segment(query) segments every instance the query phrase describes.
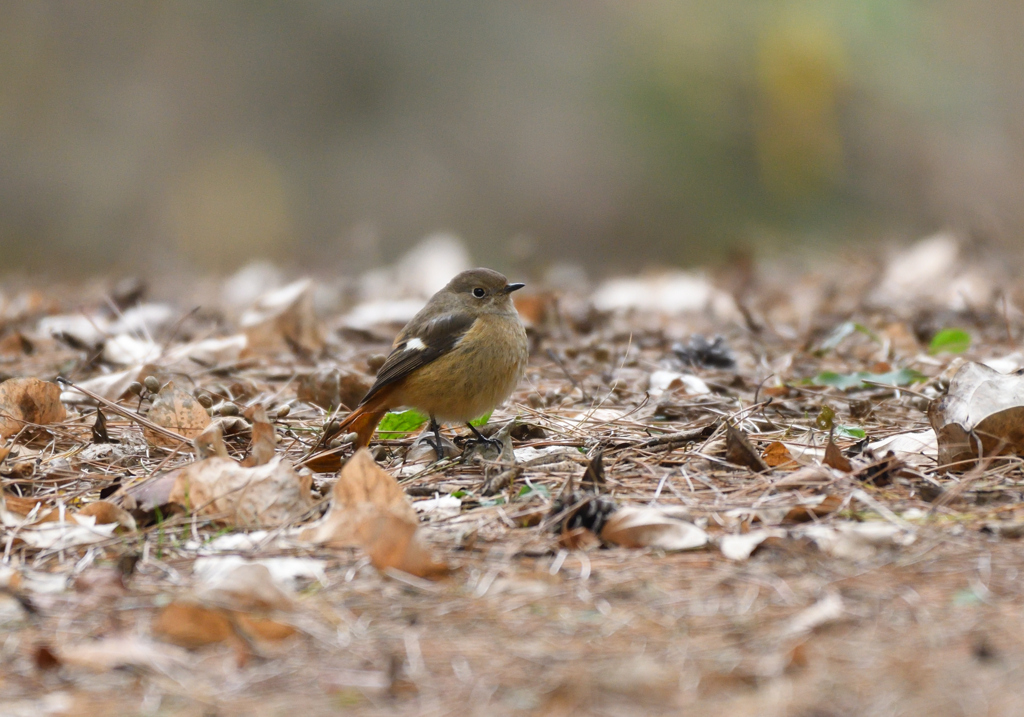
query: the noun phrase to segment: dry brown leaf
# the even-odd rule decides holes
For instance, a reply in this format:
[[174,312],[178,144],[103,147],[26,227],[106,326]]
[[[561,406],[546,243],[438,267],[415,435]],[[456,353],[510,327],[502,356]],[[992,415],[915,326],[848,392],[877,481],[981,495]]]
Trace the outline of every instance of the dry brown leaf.
[[939,463],[960,470],[967,470],[973,460],[981,456],[1016,454],[1024,456],[1024,374],[1020,371],[1008,374],[1003,374],[983,364],[968,362],[963,364],[953,377],[946,395],[929,406],[928,416],[937,437]]
[[837,557],[859,561],[867,560],[880,549],[885,547],[910,545],[916,538],[915,534],[893,523],[878,521],[861,522],[847,521],[837,521],[830,524],[811,524],[794,530],[814,541],[821,550]]
[[315,404],[327,410],[335,410],[342,406],[350,410],[356,407],[372,385],[372,378],[355,372],[343,372],[337,368],[322,369],[301,377],[297,389],[297,397],[299,401]]
[[167,506],[170,502],[170,494],[176,482],[175,471],[159,474],[138,484],[122,490],[114,495],[121,496],[121,501],[124,508],[132,511],[139,509],[143,511],[153,511],[156,507]]
[[740,561],[748,559],[766,540],[784,538],[787,534],[785,530],[780,528],[765,528],[737,534],[729,534],[721,536],[718,541],[719,548],[723,556],[731,560]]
[[242,565],[235,569],[220,586],[202,595],[172,602],[157,617],[152,626],[153,634],[166,641],[192,649],[223,642],[231,644],[242,662],[248,657],[248,641],[254,639],[277,642],[297,633],[293,627],[260,614],[277,609],[291,610],[295,605],[274,583],[270,573],[264,565]]
[[223,419],[215,420],[197,436],[193,441],[197,454],[200,459],[210,458],[215,456],[227,459],[229,455],[223,439],[224,431]]
[[785,398],[794,393],[793,389],[786,385],[780,385],[776,386],[766,386],[761,388],[760,393],[769,397],[776,398]]
[[341,469],[342,465],[342,458],[339,452],[333,452],[328,451],[314,455],[301,463],[315,473],[328,473],[335,472]]
[[726,460],[732,464],[748,468],[755,472],[766,472],[769,468],[751,445],[742,431],[727,423],[726,448]]
[[[179,388],[172,382],[168,382],[160,391],[155,398],[147,416],[150,421],[175,432],[187,438],[192,439],[200,435],[211,422],[210,417],[205,408],[190,394]],[[154,445],[173,448],[178,446],[178,442],[169,437],[144,427],[143,432],[147,440]]]
[[[29,498],[6,494],[2,494],[3,503],[8,511],[18,516],[23,517],[28,516],[37,505],[41,507],[39,515],[42,516],[44,512],[42,508],[46,500],[39,498]],[[40,517],[39,521],[45,520],[45,517]],[[58,519],[54,516],[53,520]]]
[[787,448],[782,442],[774,441],[767,446],[762,456],[764,463],[771,468],[777,468],[781,467],[796,468],[797,464]]
[[83,516],[58,510],[52,510],[28,524],[20,517],[6,510],[4,500],[0,505],[0,524],[11,526],[18,526],[18,532],[12,536],[15,541],[40,549],[57,550],[107,541],[113,536],[116,524],[98,524],[93,516]]
[[304,530],[299,536],[301,540],[338,547],[362,547],[378,569],[393,568],[422,577],[434,577],[448,572],[447,565],[434,559],[420,538],[418,517],[398,483],[374,462],[368,450],[359,450],[343,467],[333,491],[332,504],[328,513],[319,523]]
[[18,432],[28,423],[40,425],[47,425],[63,421],[66,417],[66,411],[60,399],[62,393],[58,385],[35,378],[12,378],[0,383],[0,437],[6,438]]
[[708,541],[708,536],[705,531],[690,523],[671,516],[656,508],[633,506],[624,506],[611,514],[601,531],[600,536],[604,541],[630,548],[654,547],[673,551],[703,547]]
[[245,415],[253,421],[249,455],[242,461],[242,465],[248,467],[263,465],[267,463],[274,457],[277,440],[277,434],[262,405],[257,404],[246,410]]
[[303,279],[268,293],[259,300],[254,307],[243,314],[240,323],[247,338],[246,352],[275,352],[296,348],[311,353],[318,352],[324,345],[315,316],[313,297],[314,283],[309,279]]
[[282,526],[300,517],[312,506],[311,489],[311,476],[297,473],[291,462],[279,456],[264,465],[244,468],[232,459],[214,456],[189,465],[174,472],[174,484],[167,499],[200,514],[215,516],[226,524],[249,528]]
[[98,500],[86,505],[74,515],[81,516],[90,516],[95,518],[97,524],[107,524],[116,523],[133,533],[136,529],[136,522],[130,514],[122,508],[110,502],[103,500]]
[[[134,366],[125,370],[107,374],[103,374],[75,383],[80,388],[89,391],[111,401],[116,401],[124,396],[132,382],[143,380],[147,376],[157,374],[158,368],[152,364]],[[62,401],[66,403],[95,405],[95,400],[77,390],[65,390],[62,394]]]
[[186,648],[193,649],[230,640],[237,639],[231,621],[221,609],[213,609],[197,604],[181,601],[174,601],[167,605],[156,618],[152,625],[152,632],[158,638]]
[[[65,519],[84,524],[117,524],[130,531],[136,531],[136,523],[134,519],[127,511],[105,500],[98,500],[86,505],[80,510],[73,513],[69,511],[65,513]],[[55,509],[45,509],[45,499],[28,498],[11,495],[3,495],[3,503],[7,511],[22,518],[29,516],[38,505],[39,510],[31,525],[44,523],[60,521],[60,511]],[[94,521],[77,521],[78,517],[92,518]]]
[[449,569],[446,563],[435,560],[430,549],[423,541],[418,527],[395,515],[378,512],[358,520],[357,537],[360,545],[366,552],[374,566],[379,570],[393,568],[412,575],[429,578],[439,577],[447,574]]
[[835,495],[827,495],[816,505],[802,505],[796,506],[789,510],[785,517],[785,521],[792,522],[808,522],[835,512],[843,505],[844,500],[841,496]]
[[380,511],[393,515],[411,524],[418,525],[418,518],[405,493],[392,476],[378,466],[367,449],[361,449],[346,463],[333,490],[334,507],[353,508],[363,504],[370,504]]
[[243,612],[231,611],[230,615],[236,630],[249,638],[269,642],[277,642],[288,638],[296,634],[296,629],[289,625],[268,618],[253,616]]
[[851,463],[834,442],[831,434],[830,434],[823,461],[824,465],[848,473],[852,472],[853,468]]
[[203,601],[228,609],[247,612],[294,611],[295,605],[290,595],[279,586],[269,569],[265,565],[254,563],[239,565],[215,581],[199,595]]

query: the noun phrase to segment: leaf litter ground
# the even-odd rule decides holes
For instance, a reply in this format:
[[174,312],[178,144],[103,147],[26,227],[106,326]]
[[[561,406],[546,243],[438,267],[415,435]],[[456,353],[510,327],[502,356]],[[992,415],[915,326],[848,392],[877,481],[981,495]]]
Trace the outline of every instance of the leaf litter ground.
[[[519,307],[530,326],[532,353],[527,379],[487,425],[492,432],[511,422],[512,455],[449,458],[437,464],[414,435],[374,443],[376,464],[397,481],[419,515],[418,535],[446,571],[432,580],[392,568],[361,548],[291,539],[309,525],[327,525],[336,471],[302,473],[301,512],[261,531],[243,530],[226,513],[167,501],[167,477],[199,459],[192,449],[107,408],[99,425],[96,405],[65,386],[63,408],[32,405],[29,417],[5,404],[4,497],[0,714],[282,715],[300,709],[306,714],[675,714],[699,707],[736,715],[1015,714],[1024,659],[1021,459],[1011,456],[958,467],[941,466],[926,410],[964,360],[984,361],[1004,372],[1024,365],[1017,343],[1024,326],[1014,286],[980,260],[920,269],[936,274],[929,283],[891,273],[900,256],[883,266],[866,260],[801,273],[764,266],[751,276],[656,275],[565,293],[536,286]],[[306,459],[341,397],[365,390],[396,326],[361,318],[342,300],[314,315],[309,283],[269,292],[243,320],[215,302],[195,312],[187,300],[119,303],[116,292],[29,287],[6,295],[1,368],[6,377],[65,378],[146,417],[171,381],[186,393],[164,426],[175,433],[204,427],[181,422],[203,405],[223,436],[220,461],[258,455],[253,438],[269,420],[276,440],[250,470]],[[704,537],[658,549],[649,532],[633,532],[629,546],[552,528],[571,479],[573,495],[638,513]],[[928,352],[934,336],[951,327],[970,334],[966,353]],[[600,450],[604,480],[580,481]],[[993,278],[980,288],[968,282],[972,271]],[[456,451],[468,432],[447,430]]]

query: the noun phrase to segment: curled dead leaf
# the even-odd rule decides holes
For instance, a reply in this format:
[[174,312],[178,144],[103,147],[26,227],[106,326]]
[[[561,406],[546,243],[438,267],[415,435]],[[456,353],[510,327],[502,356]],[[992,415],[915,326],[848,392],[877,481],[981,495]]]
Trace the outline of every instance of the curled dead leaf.
[[324,519],[300,532],[299,540],[339,547],[359,547],[364,549],[377,569],[393,568],[421,577],[436,577],[446,573],[449,567],[443,562],[436,561],[422,541],[417,514],[394,478],[376,464],[367,449],[362,448],[343,467],[333,490],[331,507]]
[[772,441],[766,448],[762,456],[764,463],[771,468],[785,468],[794,469],[798,467],[796,462],[786,446],[782,442],[776,441]]
[[155,619],[152,625],[152,632],[158,638],[189,649],[196,649],[207,645],[220,643],[236,637],[230,620],[223,610],[183,601],[174,601],[166,606]]
[[200,514],[214,516],[227,524],[242,527],[277,527],[293,521],[302,516],[312,506],[311,489],[311,476],[297,472],[291,462],[279,456],[262,466],[245,467],[230,459],[214,456],[186,466],[173,472],[175,482],[167,499]]
[[[172,382],[167,382],[156,396],[147,416],[150,421],[190,439],[196,438],[212,422],[205,408],[190,394],[179,388]],[[147,440],[154,445],[173,448],[177,447],[178,442],[153,430],[144,427],[143,432]]]
[[108,501],[98,500],[84,506],[81,510],[77,511],[76,515],[94,517],[97,524],[110,524],[115,523],[133,533],[136,529],[136,522],[130,514],[122,508]]
[[633,506],[624,506],[611,514],[601,531],[600,536],[605,541],[630,548],[654,547],[669,551],[687,550],[702,547],[708,542],[708,536],[706,532],[691,523],[676,518],[656,508]]
[[1018,371],[1008,374],[1003,374],[983,364],[968,362],[962,365],[951,380],[947,394],[929,405],[928,417],[937,437],[939,463],[957,470],[966,470],[980,456],[1024,454],[1024,372]]
[[745,434],[731,424],[727,423],[726,446],[726,453],[725,457],[728,462],[738,466],[745,467],[755,472],[762,472],[770,469],[749,442]]
[[250,639],[269,642],[275,642],[284,640],[296,634],[296,629],[290,625],[269,618],[255,616],[242,612],[232,611],[230,614],[235,630]]
[[825,516],[835,512],[840,509],[844,502],[844,497],[837,495],[826,495],[818,502],[810,502],[796,506],[790,509],[786,515],[785,520],[791,522],[808,522]]
[[787,535],[785,530],[777,528],[769,528],[767,529],[753,530],[746,533],[724,535],[719,540],[719,548],[723,556],[731,560],[740,561],[748,559],[757,549],[763,543],[770,538],[781,538]]
[[342,406],[350,410],[356,407],[372,385],[372,379],[365,375],[353,372],[343,372],[335,367],[318,370],[300,377],[297,389],[297,397],[299,401],[315,404],[327,410],[335,410]]
[[66,417],[66,412],[61,400],[61,391],[58,385],[35,378],[12,378],[0,383],[0,437],[6,438],[20,431],[27,424],[47,425],[63,421]]
[[268,567],[258,563],[240,563],[227,572],[215,577],[205,589],[201,591],[201,598],[206,602],[237,611],[254,612],[280,611],[289,612],[296,608],[291,596],[278,584]]
[[246,410],[245,415],[253,421],[249,455],[242,461],[242,465],[248,467],[263,465],[270,461],[274,456],[277,442],[277,434],[262,405],[257,404]]
[[853,468],[851,463],[834,442],[831,433],[830,433],[823,460],[824,464],[835,469],[848,473],[852,472]]
[[247,340],[247,352],[270,352],[287,350],[293,348],[312,353],[319,351],[324,343],[315,317],[313,295],[314,285],[311,279],[303,279],[270,292],[259,299],[253,307],[242,315],[240,323]]
[[200,459],[210,458],[215,456],[218,457],[228,459],[229,455],[223,439],[224,432],[223,425],[223,419],[218,419],[205,428],[200,434],[193,439],[193,443],[197,454]]
[[14,495],[2,494],[2,503],[7,511],[22,518],[28,516],[38,505],[40,510],[37,514],[40,516],[39,521],[44,520],[43,514],[50,512],[43,509],[45,501],[39,498],[28,498]]

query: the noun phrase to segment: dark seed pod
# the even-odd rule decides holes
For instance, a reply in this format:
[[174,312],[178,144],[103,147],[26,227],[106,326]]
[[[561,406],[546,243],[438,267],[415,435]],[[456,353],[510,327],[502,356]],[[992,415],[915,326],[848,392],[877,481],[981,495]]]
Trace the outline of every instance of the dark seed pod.
[[288,404],[284,404],[277,408],[276,415],[278,418],[282,418],[287,417],[290,413],[290,407]]
[[221,416],[237,416],[239,413],[239,407],[235,403],[229,402],[225,402],[220,404],[217,411]]
[[553,531],[559,533],[572,530],[580,527],[586,528],[599,535],[609,516],[618,509],[618,505],[612,500],[589,491],[574,491],[555,500],[548,515],[555,516],[564,513],[562,519],[557,521],[552,527]]
[[144,385],[149,392],[154,394],[159,392],[161,387],[158,379],[154,376],[151,375],[146,377],[144,381]]
[[208,393],[204,391],[196,391],[196,399],[201,406],[208,409],[213,405],[213,400],[212,396]]
[[136,381],[129,384],[128,388],[128,392],[134,395],[140,395],[143,389],[143,385],[139,382]]

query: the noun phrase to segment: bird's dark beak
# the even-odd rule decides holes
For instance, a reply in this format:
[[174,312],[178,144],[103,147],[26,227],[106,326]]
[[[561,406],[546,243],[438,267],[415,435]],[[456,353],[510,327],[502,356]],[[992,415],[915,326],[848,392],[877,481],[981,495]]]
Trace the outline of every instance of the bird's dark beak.
[[520,289],[526,285],[523,283],[513,283],[505,286],[502,293],[509,294]]

